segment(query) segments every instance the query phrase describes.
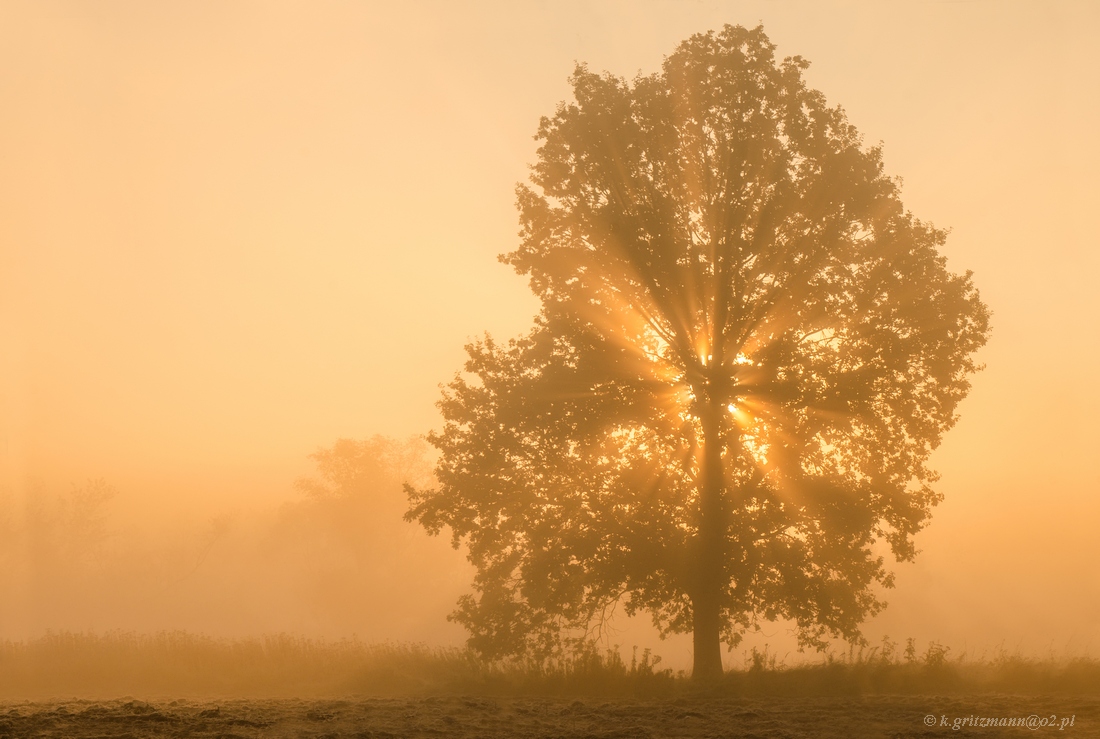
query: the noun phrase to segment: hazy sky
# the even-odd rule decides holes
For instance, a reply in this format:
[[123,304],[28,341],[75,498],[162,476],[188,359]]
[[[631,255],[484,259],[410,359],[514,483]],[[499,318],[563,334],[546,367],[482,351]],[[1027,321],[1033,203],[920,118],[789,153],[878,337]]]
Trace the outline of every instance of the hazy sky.
[[918,564],[901,567],[892,606],[873,628],[946,641],[1100,650],[1099,452],[1100,297],[1096,218],[1100,208],[1100,66],[1095,57],[1100,5],[1090,2],[518,2],[482,3],[6,2],[0,8],[0,485],[11,495],[105,477],[131,505],[157,509],[286,499],[310,452],[341,437],[408,436],[439,425],[434,401],[463,361],[463,344],[487,331],[502,339],[523,332],[538,308],[523,280],[495,259],[518,244],[514,189],[534,160],[537,121],[565,98],[574,61],[626,76],[652,72],[681,39],[724,23],[762,24],[781,54],[810,59],[808,82],[846,110],[869,144],[883,141],[887,170],[904,179],[903,201],[918,217],[952,230],[945,252],[954,271],[969,270],[993,314],[993,333],[959,422],[934,457],[946,498],[919,542]]

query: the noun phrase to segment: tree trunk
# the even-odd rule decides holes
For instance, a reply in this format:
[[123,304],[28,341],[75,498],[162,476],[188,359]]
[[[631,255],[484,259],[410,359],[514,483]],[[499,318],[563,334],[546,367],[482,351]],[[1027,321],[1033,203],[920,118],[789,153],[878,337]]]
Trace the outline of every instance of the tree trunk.
[[720,605],[720,595],[723,584],[723,567],[724,539],[726,535],[721,427],[722,409],[713,403],[708,403],[702,419],[703,433],[703,458],[699,504],[699,523],[695,569],[695,588],[691,594],[693,617],[693,678],[698,681],[712,681],[722,676]]
[[719,608],[717,599],[701,593],[692,598],[693,619],[693,668],[692,677],[697,682],[711,682],[721,677],[723,673],[721,650]]

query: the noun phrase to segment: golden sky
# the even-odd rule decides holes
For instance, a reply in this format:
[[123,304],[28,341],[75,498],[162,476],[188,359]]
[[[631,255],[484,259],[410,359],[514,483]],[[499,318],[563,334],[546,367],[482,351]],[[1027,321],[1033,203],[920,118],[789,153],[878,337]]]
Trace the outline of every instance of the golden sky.
[[342,437],[407,436],[438,426],[437,389],[461,367],[464,343],[488,331],[501,339],[525,331],[538,307],[523,280],[495,259],[518,243],[513,189],[534,159],[537,120],[566,98],[574,61],[626,76],[651,72],[684,37],[729,23],[762,24],[781,54],[809,58],[808,82],[846,110],[869,144],[883,141],[887,170],[904,179],[903,201],[918,217],[952,230],[945,251],[953,271],[970,270],[993,314],[993,333],[959,422],[934,457],[946,498],[919,539],[918,563],[901,567],[891,606],[869,629],[948,642],[1100,651],[1099,385],[1100,301],[1096,216],[1100,209],[1100,67],[1095,58],[1100,6],[1091,2],[408,2],[7,2],[0,4],[0,485],[9,497],[104,477],[129,507],[159,511],[292,500],[291,482],[311,468],[305,455]]

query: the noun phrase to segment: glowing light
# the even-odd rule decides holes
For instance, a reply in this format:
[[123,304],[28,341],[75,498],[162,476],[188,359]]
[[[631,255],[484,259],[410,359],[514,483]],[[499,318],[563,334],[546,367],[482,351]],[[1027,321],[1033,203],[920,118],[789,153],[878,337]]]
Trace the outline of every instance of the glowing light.
[[736,403],[731,402],[726,408],[732,416],[735,423],[739,426],[746,429],[754,424],[754,419],[752,415],[743,408],[739,407]]

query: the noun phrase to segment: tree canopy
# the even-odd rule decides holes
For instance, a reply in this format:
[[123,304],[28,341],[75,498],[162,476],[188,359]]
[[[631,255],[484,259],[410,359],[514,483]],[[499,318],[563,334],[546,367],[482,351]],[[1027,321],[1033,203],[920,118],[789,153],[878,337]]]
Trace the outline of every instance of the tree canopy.
[[454,617],[469,629],[471,645],[490,657],[553,653],[566,637],[586,634],[617,603],[630,613],[648,612],[661,633],[694,632],[696,676],[721,674],[721,641],[732,646],[762,619],[791,619],[804,646],[820,646],[831,636],[858,640],[861,621],[881,609],[880,590],[893,584],[879,541],[900,561],[914,557],[913,539],[940,499],[927,460],[955,419],[990,323],[969,274],[952,274],[939,250],[946,234],[904,210],[897,182],[884,174],[881,147],[866,147],[844,113],[804,83],[802,58],[777,59],[764,30],[727,26],[720,32],[692,36],[667,57],[660,72],[631,81],[578,66],[571,78],[574,98],[538,125],[540,146],[529,184],[517,188],[522,243],[502,259],[528,278],[543,307],[530,334],[501,344],[487,337],[468,346],[468,361],[439,401],[445,425],[428,439],[441,452],[434,487],[409,488],[412,518],[435,534],[447,526],[477,568],[473,593],[462,598]]

